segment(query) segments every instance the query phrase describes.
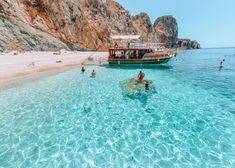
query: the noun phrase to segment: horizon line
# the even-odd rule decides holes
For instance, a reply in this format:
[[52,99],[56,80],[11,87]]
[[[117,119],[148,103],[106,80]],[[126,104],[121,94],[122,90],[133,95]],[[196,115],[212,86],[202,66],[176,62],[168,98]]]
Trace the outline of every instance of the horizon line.
[[201,47],[201,49],[214,49],[227,48],[235,48],[235,46],[231,46],[229,47],[204,47],[206,48]]

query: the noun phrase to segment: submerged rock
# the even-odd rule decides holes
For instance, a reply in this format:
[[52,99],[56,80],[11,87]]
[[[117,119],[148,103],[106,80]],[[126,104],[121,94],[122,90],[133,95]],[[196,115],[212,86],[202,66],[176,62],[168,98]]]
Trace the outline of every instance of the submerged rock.
[[[120,83],[122,90],[124,94],[131,97],[148,96],[156,92],[155,86],[154,86],[152,81],[148,80],[139,81],[135,78],[130,78],[132,79],[127,79],[123,81]],[[146,82],[148,85],[148,87],[146,87]]]

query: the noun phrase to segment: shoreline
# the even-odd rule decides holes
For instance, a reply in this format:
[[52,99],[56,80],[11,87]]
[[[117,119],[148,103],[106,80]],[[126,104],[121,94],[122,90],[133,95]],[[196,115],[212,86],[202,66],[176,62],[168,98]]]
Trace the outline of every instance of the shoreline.
[[22,83],[23,83],[29,79],[38,79],[44,76],[61,72],[68,70],[72,68],[94,64],[95,65],[102,60],[103,61],[107,60],[108,54],[107,52],[73,52],[69,51],[51,52],[38,52],[36,51],[20,53],[13,51],[6,54],[0,52],[0,90],[10,88]]

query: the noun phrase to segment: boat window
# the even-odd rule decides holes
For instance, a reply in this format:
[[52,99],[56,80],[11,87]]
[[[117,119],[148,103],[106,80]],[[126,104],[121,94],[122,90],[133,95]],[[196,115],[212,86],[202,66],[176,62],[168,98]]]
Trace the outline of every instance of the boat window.
[[[138,50],[137,48],[136,50],[130,49],[129,50],[125,49],[123,50],[111,50],[110,52],[110,56],[111,58],[120,59],[139,59],[143,57],[146,52],[148,52],[148,50],[146,49]],[[150,53],[150,50],[149,51]]]

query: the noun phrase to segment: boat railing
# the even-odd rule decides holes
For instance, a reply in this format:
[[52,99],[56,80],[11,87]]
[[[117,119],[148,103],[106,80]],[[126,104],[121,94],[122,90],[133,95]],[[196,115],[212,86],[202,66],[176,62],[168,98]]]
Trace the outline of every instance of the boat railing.
[[167,48],[163,45],[165,45],[165,43],[129,43],[128,47],[130,48],[143,49],[151,49],[155,52],[161,52],[165,53],[174,52],[176,53],[177,48]]
[[160,50],[166,48],[164,47],[165,43],[140,43],[134,42],[136,43],[129,43],[128,46],[130,48],[134,48],[149,49],[156,49]]
[[143,58],[144,59],[162,59],[175,57],[175,53],[171,53],[159,55],[157,55],[154,53],[150,54],[152,53],[147,53],[149,54],[145,54]]

